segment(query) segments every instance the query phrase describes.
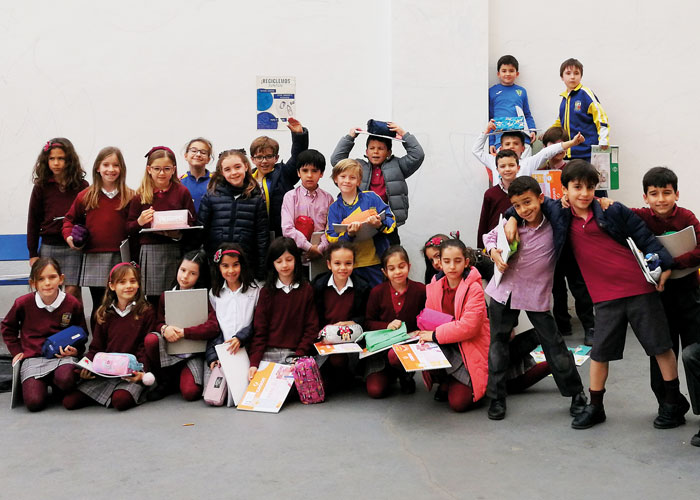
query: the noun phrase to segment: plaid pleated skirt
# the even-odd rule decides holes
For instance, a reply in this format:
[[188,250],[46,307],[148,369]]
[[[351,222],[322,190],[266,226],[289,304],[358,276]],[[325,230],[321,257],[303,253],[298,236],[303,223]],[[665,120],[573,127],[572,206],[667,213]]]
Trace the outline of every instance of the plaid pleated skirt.
[[67,364],[71,364],[78,361],[75,357],[69,357],[48,359],[41,357],[33,357],[22,360],[20,370],[20,374],[21,382],[25,382],[27,379],[32,378],[38,379],[50,374],[60,366]]
[[182,251],[179,243],[166,243],[162,244],[150,244],[142,245],[140,251],[139,263],[141,267],[141,285],[145,295],[152,296],[159,296],[166,290],[170,290],[172,283],[176,278],[176,273],[182,257]]
[[120,252],[98,252],[96,253],[84,253],[82,261],[82,268],[80,276],[80,286],[95,287],[106,287],[110,272],[113,267],[121,261]]
[[54,258],[59,264],[61,268],[61,272],[65,275],[65,285],[70,286],[78,286],[80,283],[83,255],[81,251],[72,249],[66,245],[52,245],[42,243],[39,253],[42,258]]
[[129,392],[137,404],[143,403],[146,392],[143,384],[126,382],[120,378],[105,378],[97,376],[95,379],[82,381],[76,388],[81,392],[97,402],[101,405],[107,406],[111,403],[112,395],[116,390],[125,390]]
[[167,343],[163,336],[155,332],[153,333],[159,337],[159,352],[160,364],[162,368],[173,366],[179,363],[186,363],[187,368],[189,369],[193,376],[195,383],[199,385],[203,385],[204,379],[204,367],[205,361],[202,355],[195,354],[188,357],[181,357],[168,354],[166,349]]

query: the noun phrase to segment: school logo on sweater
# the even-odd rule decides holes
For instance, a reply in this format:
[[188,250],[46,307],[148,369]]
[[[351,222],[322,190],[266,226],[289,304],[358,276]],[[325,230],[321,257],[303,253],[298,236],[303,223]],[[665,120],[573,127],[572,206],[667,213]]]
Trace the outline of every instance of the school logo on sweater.
[[516,89],[516,93],[518,96],[522,96],[522,90],[518,89]]
[[71,320],[72,314],[68,312],[62,315],[60,325],[61,328],[65,328],[69,326]]
[[575,111],[580,112],[581,110],[581,102],[582,101],[579,100],[575,101],[574,106]]

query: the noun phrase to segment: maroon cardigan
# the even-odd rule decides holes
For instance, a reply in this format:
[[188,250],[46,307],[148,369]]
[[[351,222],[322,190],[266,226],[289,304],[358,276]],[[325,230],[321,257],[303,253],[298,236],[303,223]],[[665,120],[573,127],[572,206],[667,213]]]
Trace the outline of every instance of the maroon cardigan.
[[388,281],[382,283],[376,286],[371,290],[368,302],[365,322],[367,330],[373,330],[386,329],[388,324],[393,320],[398,319],[406,323],[407,330],[410,332],[417,330],[416,318],[421,311],[425,308],[426,296],[426,288],[424,284],[410,280],[408,280],[408,287],[404,296],[404,303],[398,315],[394,311],[391,294],[395,292]]

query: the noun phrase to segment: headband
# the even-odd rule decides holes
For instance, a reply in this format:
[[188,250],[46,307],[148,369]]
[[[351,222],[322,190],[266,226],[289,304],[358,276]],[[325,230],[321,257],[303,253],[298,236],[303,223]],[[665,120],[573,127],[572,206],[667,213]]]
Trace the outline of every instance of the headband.
[[113,267],[110,272],[108,281],[111,282],[113,272],[118,268],[127,265],[129,265],[135,268],[135,269],[139,269],[140,266],[137,263],[133,262],[121,262],[113,266]]
[[[439,236],[437,236],[430,239],[425,243],[424,248],[436,247],[441,245],[441,244],[448,239]],[[450,238],[455,239],[460,239],[460,231],[455,231],[449,233]]]
[[153,147],[146,153],[145,158],[147,158],[154,152],[159,150],[163,150],[168,152],[172,155],[175,156],[172,150],[169,148],[165,146],[157,146]]
[[49,140],[45,145],[43,148],[43,152],[47,152],[51,149],[57,147],[65,150],[65,146],[61,143],[53,142]]
[[241,148],[239,149],[231,149],[223,151],[219,153],[218,157],[219,159],[222,155],[230,153],[240,153],[246,156],[247,156],[247,154],[245,148]]
[[214,255],[213,259],[214,263],[219,263],[224,255],[229,254],[239,255],[240,257],[240,253],[238,250],[232,249],[223,250],[223,251],[219,248]]

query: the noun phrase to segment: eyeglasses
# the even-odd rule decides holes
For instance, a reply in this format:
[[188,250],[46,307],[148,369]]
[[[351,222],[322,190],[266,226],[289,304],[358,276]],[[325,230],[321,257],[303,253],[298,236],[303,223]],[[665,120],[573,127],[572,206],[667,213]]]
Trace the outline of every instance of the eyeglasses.
[[269,161],[274,159],[277,158],[277,155],[266,155],[264,156],[260,155],[258,156],[254,156],[251,158],[255,161],[265,161],[263,160]]
[[209,151],[194,148],[190,148],[186,151],[194,156],[198,155],[205,156],[209,156]]
[[149,167],[151,171],[157,174],[163,173],[168,174],[172,173],[175,169],[172,167]]

